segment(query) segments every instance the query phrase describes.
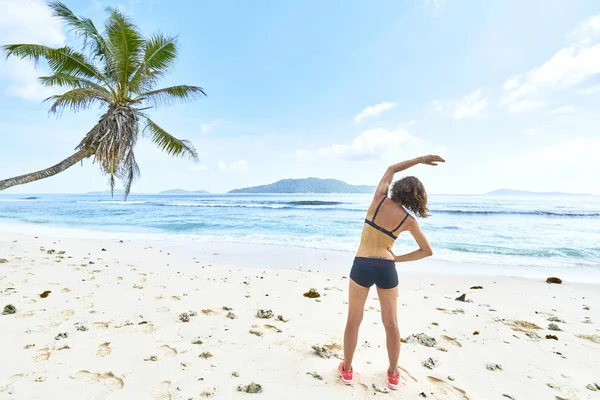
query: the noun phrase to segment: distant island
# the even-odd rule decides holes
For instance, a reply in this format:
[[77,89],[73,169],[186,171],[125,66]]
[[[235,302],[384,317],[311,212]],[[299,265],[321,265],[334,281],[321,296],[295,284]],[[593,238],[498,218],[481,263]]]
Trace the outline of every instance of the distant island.
[[342,193],[346,194],[361,193],[374,193],[376,186],[352,185],[342,181],[333,179],[306,178],[304,179],[284,179],[271,184],[231,190],[229,193]]
[[488,193],[485,195],[492,195],[515,196],[591,196],[591,194],[584,194],[561,192],[537,192],[522,190],[503,189],[499,189]]
[[199,190],[189,191],[181,189],[171,189],[173,190],[168,190],[159,192],[158,194],[161,195],[183,195],[202,194],[206,194],[210,192],[203,190]]

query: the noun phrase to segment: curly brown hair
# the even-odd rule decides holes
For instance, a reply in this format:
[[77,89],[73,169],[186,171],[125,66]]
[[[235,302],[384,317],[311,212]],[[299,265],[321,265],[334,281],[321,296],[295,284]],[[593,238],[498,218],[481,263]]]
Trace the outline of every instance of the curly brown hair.
[[420,180],[412,175],[399,180],[393,184],[391,192],[391,199],[396,202],[398,202],[418,216],[422,218],[426,218],[430,215],[427,206],[428,197],[424,186]]

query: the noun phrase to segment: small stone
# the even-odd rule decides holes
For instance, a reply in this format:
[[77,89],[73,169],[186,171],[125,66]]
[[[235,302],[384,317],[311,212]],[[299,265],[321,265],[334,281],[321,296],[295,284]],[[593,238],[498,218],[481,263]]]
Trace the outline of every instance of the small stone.
[[478,335],[481,333],[479,331],[475,331],[474,330],[473,335]]
[[593,384],[589,384],[585,386],[587,387],[586,388],[592,391],[598,391],[598,388]]
[[272,310],[267,310],[259,309],[256,314],[256,317],[259,318],[264,319],[268,319],[273,318],[274,314],[273,314]]
[[323,380],[323,377],[319,374],[315,372],[306,372],[307,375],[311,375],[312,376],[316,379],[321,380]]
[[234,309],[232,308],[227,306],[223,306],[222,309],[225,311],[231,311]]
[[48,255],[53,254],[55,253],[55,250],[51,249],[49,250],[47,250],[47,254],[50,254]]
[[552,316],[547,319],[547,320],[551,322],[566,323],[565,321],[555,316]]
[[427,368],[430,369],[432,369],[436,367],[437,365],[437,360],[433,358],[429,357],[429,358],[422,362],[422,365]]
[[203,344],[203,342],[200,338],[197,338],[193,339],[191,343],[194,344],[199,345]]
[[231,375],[234,377],[238,377],[240,376],[239,372],[235,371],[233,371]]
[[228,318],[231,319],[235,319],[238,317],[232,312],[228,312],[229,313],[225,316]]
[[479,289],[483,289],[483,286],[472,286],[470,289],[474,290]]
[[466,295],[464,292],[463,294],[455,299],[457,301],[466,302]]
[[313,298],[318,298],[321,296],[317,291],[316,289],[312,289],[312,287],[309,291],[303,294],[304,297]]
[[549,277],[546,279],[546,283],[558,284],[562,284],[562,279],[555,277]]
[[422,393],[419,393],[419,397],[426,398],[427,396],[424,392],[420,392]]
[[240,385],[236,388],[239,392],[252,393],[258,393],[262,392],[262,385],[253,382],[247,385]]
[[158,357],[154,355],[152,355],[148,358],[143,360],[146,361],[150,361],[154,362],[158,361]]
[[55,341],[56,340],[66,339],[68,336],[68,334],[66,333],[60,333],[55,337]]
[[435,326],[439,326],[439,323],[437,322],[432,322],[431,324]]
[[424,346],[429,347],[435,347],[437,343],[436,339],[427,335],[424,333],[419,333],[417,334],[413,334],[409,335],[406,339],[406,343],[418,343]]
[[450,376],[448,376],[447,379],[451,381],[454,381],[456,379],[454,377]]
[[548,339],[558,340],[558,337],[555,335],[546,335],[545,338]]
[[189,314],[187,313],[183,313],[179,314],[178,318],[180,322],[185,322],[185,323],[189,322],[190,318]]
[[260,337],[261,336],[263,336],[263,332],[255,329],[251,329],[249,332],[249,333]]
[[584,310],[589,311],[590,309],[590,307],[589,306],[585,306],[584,304],[583,309]]
[[193,317],[198,315],[199,314],[195,311],[189,311],[188,313],[190,317]]
[[104,248],[102,248],[101,251],[105,252],[108,251]]
[[5,306],[3,311],[3,315],[15,314],[16,312],[17,311],[15,306],[11,304],[9,304]]
[[333,353],[327,348],[322,346],[314,345],[313,344],[312,348],[317,355],[322,358],[329,359],[333,356]]
[[548,329],[550,330],[557,331],[562,331],[562,329],[557,325],[553,323],[551,323],[548,325]]
[[487,369],[491,371],[503,370],[502,366],[498,364],[494,363],[488,363],[486,366]]

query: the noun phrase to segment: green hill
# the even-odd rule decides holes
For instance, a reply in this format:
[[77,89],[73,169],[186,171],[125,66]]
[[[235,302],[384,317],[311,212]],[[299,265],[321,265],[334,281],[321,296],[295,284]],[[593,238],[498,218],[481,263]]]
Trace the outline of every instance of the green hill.
[[374,193],[376,186],[351,185],[342,181],[333,179],[305,178],[307,179],[284,179],[271,184],[231,190],[229,193],[369,193]]

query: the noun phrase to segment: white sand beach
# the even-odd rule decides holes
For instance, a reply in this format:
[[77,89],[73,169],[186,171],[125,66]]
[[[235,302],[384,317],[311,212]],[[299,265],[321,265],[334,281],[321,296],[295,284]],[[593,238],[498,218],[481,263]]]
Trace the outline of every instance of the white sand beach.
[[[407,272],[398,264],[400,279],[399,318],[402,337],[422,333],[436,340],[432,348],[410,341],[402,346],[400,364],[413,378],[400,391],[389,393],[384,389],[387,358],[376,290],[368,298],[354,366],[359,381],[349,388],[340,382],[336,374],[346,316],[347,273],[308,272],[316,261],[286,258],[284,248],[276,254],[255,253],[253,262],[276,259],[283,265],[302,265],[304,270],[243,268],[218,262],[218,253],[209,260],[194,259],[181,252],[120,241],[117,234],[113,240],[69,239],[0,233],[0,306],[14,305],[17,312],[0,316],[0,399],[201,399],[205,398],[324,399],[385,398],[396,399],[600,399],[600,391],[592,391],[600,381],[600,291],[597,285],[576,283],[548,284],[542,279],[453,275]],[[255,382],[263,387],[259,394],[241,393],[236,388]],[[333,356],[328,359],[316,355],[312,346],[328,346]],[[322,297],[313,300],[302,295],[313,287]],[[258,310],[272,310],[273,318],[257,318]],[[433,369],[423,366],[427,359],[433,359]],[[467,302],[454,300],[465,292]],[[330,263],[340,263],[340,258],[332,257]],[[545,338],[554,334],[557,340]]]

